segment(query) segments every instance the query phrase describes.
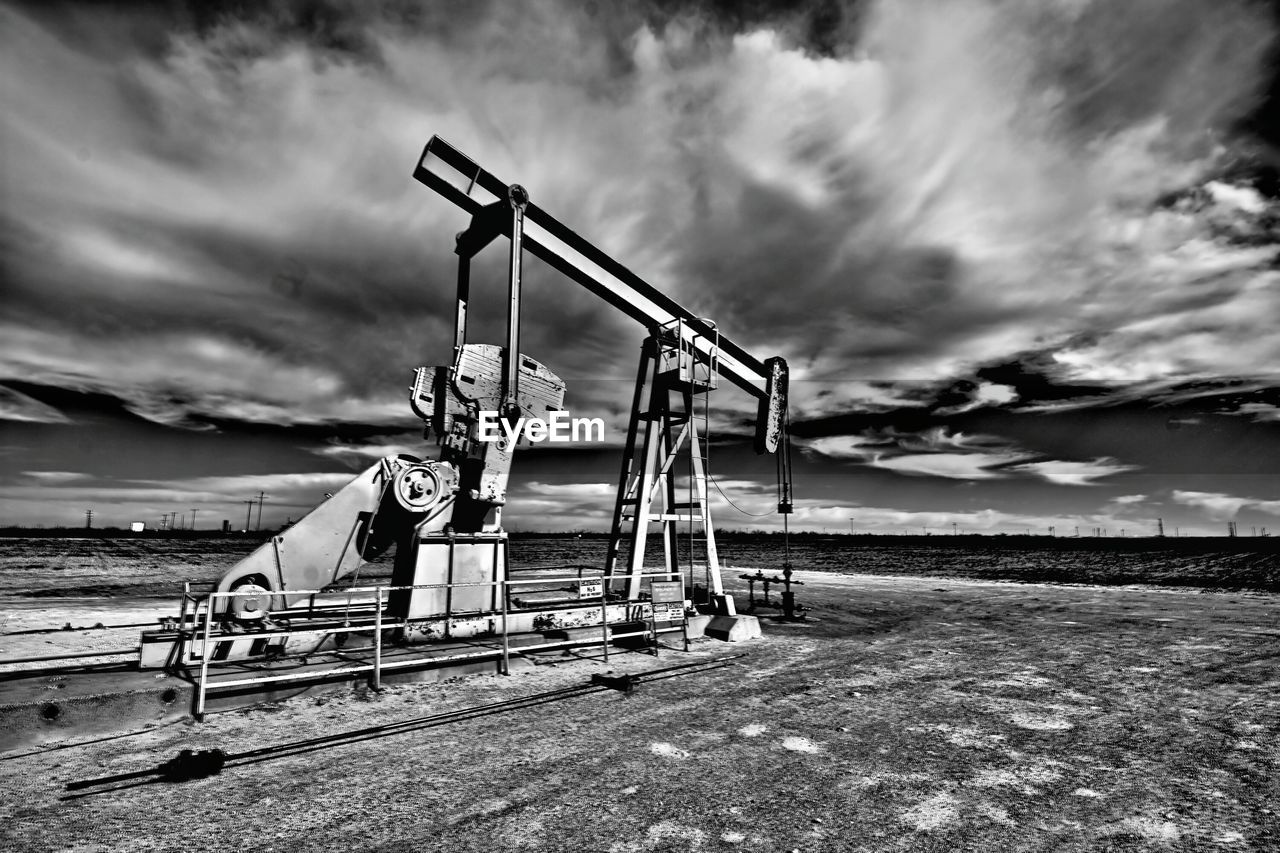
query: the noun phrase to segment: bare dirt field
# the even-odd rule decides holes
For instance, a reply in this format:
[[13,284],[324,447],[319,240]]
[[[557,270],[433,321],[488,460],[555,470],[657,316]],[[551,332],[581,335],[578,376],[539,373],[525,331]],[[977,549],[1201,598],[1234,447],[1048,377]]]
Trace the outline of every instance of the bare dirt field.
[[[949,536],[823,536],[804,534],[790,542],[790,559],[796,569],[828,572],[913,577],[927,576],[1041,583],[1078,583],[1114,586],[1135,584],[1280,593],[1280,537],[1108,538]],[[0,595],[44,599],[92,596],[116,598],[124,596],[177,600],[184,581],[213,582],[260,544],[261,538],[178,531],[163,534],[82,536],[0,536]],[[597,567],[604,565],[608,539],[598,536],[517,536],[510,541],[514,567],[579,565]],[[779,571],[784,548],[781,537],[718,532],[720,557],[724,563]],[[360,570],[364,580],[391,576],[390,553]],[[648,557],[657,565],[663,560],[661,541],[650,541]]]
[[[606,667],[595,649],[552,658],[510,677],[481,677],[290,702],[85,744],[57,745],[0,755],[0,848],[19,850],[491,851],[1228,850],[1280,850],[1280,600],[1274,594],[1075,586],[801,573],[812,620],[794,625],[765,620],[766,638],[738,644],[696,641],[690,652],[614,654]],[[593,674],[633,672],[746,652],[720,669],[641,683],[630,697],[614,690],[580,691]],[[183,749],[217,749],[232,756],[218,776],[166,783],[151,775],[104,781],[157,769]],[[490,708],[497,703],[545,692],[543,703]],[[79,602],[63,601],[58,616],[72,613]],[[473,713],[421,719],[467,708]]]

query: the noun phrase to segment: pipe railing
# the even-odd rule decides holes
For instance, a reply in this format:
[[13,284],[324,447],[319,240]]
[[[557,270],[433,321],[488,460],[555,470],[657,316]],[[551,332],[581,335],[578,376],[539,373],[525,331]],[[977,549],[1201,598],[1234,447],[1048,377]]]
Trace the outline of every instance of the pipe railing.
[[[580,573],[576,576],[527,578],[505,578],[488,581],[451,582],[447,583],[353,587],[342,590],[283,590],[270,593],[271,597],[303,595],[313,596],[323,594],[374,593],[374,658],[372,663],[314,671],[219,681],[216,686],[220,689],[266,683],[302,680],[371,671],[374,689],[380,689],[383,670],[434,663],[444,663],[500,655],[502,675],[509,674],[510,650],[508,628],[509,603],[511,587],[570,582],[580,583],[583,579]],[[446,655],[424,656],[405,661],[383,662],[382,633],[388,623],[383,617],[386,593],[408,590],[452,589],[500,586],[501,648]],[[194,603],[191,613],[191,639],[193,643],[189,660],[195,660],[194,642],[197,631],[201,634],[199,682],[195,698],[194,717],[203,719],[206,706],[216,600],[263,595],[261,591],[212,591],[202,597],[192,595],[188,584],[184,584],[183,604],[178,625],[186,625],[188,599]],[[581,597],[582,602],[599,598],[601,618],[601,650],[607,663],[609,640],[642,636],[679,631],[686,631],[686,627],[658,629],[655,623],[651,629],[610,635],[608,614],[609,596],[606,576],[600,575],[602,582],[600,594]],[[331,627],[287,629],[236,635],[235,639],[269,639],[321,631],[327,634],[342,634],[369,631],[370,625],[347,625]],[[521,647],[523,652],[586,644],[580,640],[566,640]],[[672,578],[670,571],[638,574],[641,579]],[[392,619],[391,626],[404,626],[408,620]],[[645,603],[626,601],[617,604]]]

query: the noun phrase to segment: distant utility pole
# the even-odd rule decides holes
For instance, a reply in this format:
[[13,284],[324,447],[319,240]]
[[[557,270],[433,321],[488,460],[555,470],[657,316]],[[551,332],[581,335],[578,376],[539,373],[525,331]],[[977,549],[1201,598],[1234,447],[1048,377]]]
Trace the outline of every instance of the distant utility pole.
[[174,530],[177,515],[177,511],[171,511],[169,514],[169,530]]
[[850,516],[849,521],[849,531],[852,536],[854,533],[854,518]]
[[167,514],[161,516],[161,520],[159,529],[163,530],[167,529]]
[[1157,536],[1161,538],[1165,537],[1165,532],[1162,518],[1157,518]]
[[85,525],[86,529],[91,528],[92,526],[92,519],[94,514],[93,510],[89,509],[85,511],[86,524]]
[[253,507],[256,501],[255,499],[250,499],[242,502],[247,504],[245,532],[247,532],[250,528]]
[[198,510],[196,508],[192,508],[191,512],[192,514],[192,518],[191,529],[195,531],[196,525],[196,514]]
[[953,536],[958,535],[958,527],[957,522],[952,521],[953,532]]
[[1236,522],[1232,521],[1228,521],[1228,536],[1234,538],[1237,536],[1237,527]]
[[260,529],[261,523],[262,505],[266,494],[260,491],[259,495],[257,499],[258,505],[257,524],[255,529]]

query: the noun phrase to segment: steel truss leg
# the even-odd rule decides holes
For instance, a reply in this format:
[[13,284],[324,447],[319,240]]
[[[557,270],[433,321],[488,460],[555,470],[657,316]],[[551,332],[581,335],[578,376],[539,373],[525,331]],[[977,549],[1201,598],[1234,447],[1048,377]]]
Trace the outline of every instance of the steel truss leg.
[[[624,582],[627,599],[636,600],[640,595],[650,523],[661,522],[665,570],[673,579],[679,577],[678,524],[683,521],[703,527],[710,595],[723,595],[719,558],[710,515],[703,442],[695,421],[693,391],[673,385],[668,376],[660,376],[659,342],[650,338],[642,350],[634,399],[620,475],[605,572],[610,581]],[[682,452],[689,454],[690,496],[686,503],[676,501],[676,462]],[[625,570],[619,566],[625,527],[630,522]],[[678,394],[684,411],[672,410],[672,396]],[[621,591],[611,582],[610,591]],[[694,545],[691,529],[690,550]]]

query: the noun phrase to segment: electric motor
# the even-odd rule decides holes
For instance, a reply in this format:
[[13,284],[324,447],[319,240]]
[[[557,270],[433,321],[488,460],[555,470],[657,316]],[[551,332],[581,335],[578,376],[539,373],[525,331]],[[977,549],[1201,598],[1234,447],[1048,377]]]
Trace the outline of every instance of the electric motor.
[[229,599],[229,616],[236,621],[256,621],[265,618],[269,610],[271,602],[271,596],[270,591],[256,584],[248,583],[237,587],[232,591],[239,593]]

